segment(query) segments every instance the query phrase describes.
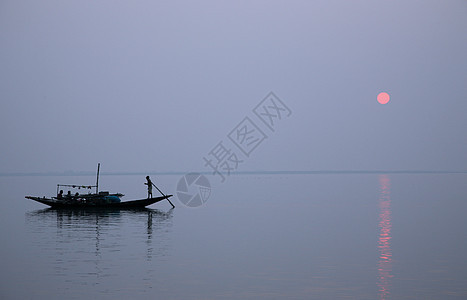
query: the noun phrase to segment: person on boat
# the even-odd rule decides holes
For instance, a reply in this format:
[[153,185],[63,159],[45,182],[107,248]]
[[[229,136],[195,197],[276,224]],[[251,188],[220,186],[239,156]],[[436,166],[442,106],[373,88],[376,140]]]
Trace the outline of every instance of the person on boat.
[[152,198],[152,188],[153,184],[149,176],[146,176],[146,178],[147,182],[144,184],[148,186],[148,199],[151,198]]
[[61,191],[57,194],[57,199],[63,199],[63,190],[59,190]]
[[71,198],[71,191],[68,191],[66,196],[67,198]]

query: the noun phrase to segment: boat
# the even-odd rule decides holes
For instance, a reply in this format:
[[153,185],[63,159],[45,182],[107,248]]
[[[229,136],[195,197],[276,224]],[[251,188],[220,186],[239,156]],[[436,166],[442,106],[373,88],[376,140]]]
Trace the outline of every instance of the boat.
[[168,195],[157,197],[142,199],[125,201],[117,202],[112,202],[108,201],[105,197],[101,197],[98,195],[92,194],[87,195],[83,195],[78,198],[73,197],[69,199],[61,199],[41,197],[25,196],[25,198],[30,199],[49,206],[52,208],[114,208],[122,209],[131,208],[142,208],[147,206],[161,201],[167,199],[167,200],[173,195]]
[[[123,201],[119,199],[125,195],[118,193],[111,193],[107,191],[99,191],[99,175],[100,163],[98,165],[96,185],[90,185],[86,186],[82,185],[57,184],[57,197],[47,197],[25,196],[25,198],[50,206],[52,208],[80,209],[87,208],[109,208],[114,209],[143,208],[147,206],[161,201],[166,200],[174,207],[175,207],[172,203],[169,198],[174,195],[165,195],[153,184],[162,195],[158,197],[153,197],[142,199]],[[60,190],[61,187],[91,189],[95,187],[97,192],[93,193],[89,192],[84,194],[75,193],[73,196],[70,191],[67,195],[63,195],[63,190]]]

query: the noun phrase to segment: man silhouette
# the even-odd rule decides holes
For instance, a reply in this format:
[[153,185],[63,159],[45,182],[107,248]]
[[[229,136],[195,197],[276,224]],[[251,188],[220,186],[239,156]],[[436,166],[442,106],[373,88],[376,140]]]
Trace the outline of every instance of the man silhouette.
[[146,178],[147,182],[145,183],[144,184],[148,186],[148,199],[151,198],[152,198],[152,185],[153,187],[152,181],[151,181],[149,176],[146,176]]

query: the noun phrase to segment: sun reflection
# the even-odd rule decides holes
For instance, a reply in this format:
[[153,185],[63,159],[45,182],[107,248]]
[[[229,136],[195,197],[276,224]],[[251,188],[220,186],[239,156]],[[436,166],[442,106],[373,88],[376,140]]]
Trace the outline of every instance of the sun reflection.
[[392,270],[391,229],[392,226],[391,221],[391,210],[390,203],[391,205],[390,192],[390,178],[386,175],[380,175],[379,178],[380,191],[379,202],[379,224],[378,247],[379,251],[378,268],[378,277],[379,299],[383,300],[388,298],[390,294],[391,278],[393,277]]

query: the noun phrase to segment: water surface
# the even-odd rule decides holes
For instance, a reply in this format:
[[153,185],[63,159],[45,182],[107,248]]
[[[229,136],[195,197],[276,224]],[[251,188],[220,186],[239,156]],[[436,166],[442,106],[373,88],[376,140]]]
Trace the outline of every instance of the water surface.
[[[2,299],[82,299],[87,298],[110,299],[121,298],[144,299],[389,299],[467,299],[466,227],[467,195],[464,187],[467,181],[467,174],[268,174],[230,176],[223,185],[210,177],[213,188],[211,198],[200,208],[186,208],[174,198],[175,209],[162,202],[141,210],[115,211],[75,211],[46,209],[43,205],[24,199],[25,195],[53,195],[57,183],[93,183],[94,177],[54,177],[50,176],[0,177],[0,202],[1,272],[0,295]],[[101,179],[101,188],[126,194],[125,199],[145,197],[144,176],[106,176]],[[165,192],[174,194],[179,175],[154,177],[154,182]]]

